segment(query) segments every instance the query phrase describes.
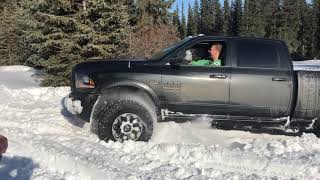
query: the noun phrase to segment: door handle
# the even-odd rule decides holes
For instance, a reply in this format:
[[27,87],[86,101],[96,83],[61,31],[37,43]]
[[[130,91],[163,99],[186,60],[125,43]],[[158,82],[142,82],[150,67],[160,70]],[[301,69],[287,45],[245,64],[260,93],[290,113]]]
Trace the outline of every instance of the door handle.
[[272,81],[288,81],[288,79],[286,78],[278,77],[274,77],[273,76]]
[[219,79],[226,79],[227,76],[225,75],[217,74],[213,74],[209,76],[210,78]]

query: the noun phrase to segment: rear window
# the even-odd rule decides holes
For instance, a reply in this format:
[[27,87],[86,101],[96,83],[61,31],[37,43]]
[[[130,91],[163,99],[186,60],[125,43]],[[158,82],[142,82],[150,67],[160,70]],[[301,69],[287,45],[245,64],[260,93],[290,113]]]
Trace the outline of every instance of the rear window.
[[239,42],[237,48],[237,52],[238,58],[237,56],[238,62],[238,67],[250,67],[269,68],[277,68],[279,64],[279,62],[277,52],[275,48],[272,44],[260,42]]

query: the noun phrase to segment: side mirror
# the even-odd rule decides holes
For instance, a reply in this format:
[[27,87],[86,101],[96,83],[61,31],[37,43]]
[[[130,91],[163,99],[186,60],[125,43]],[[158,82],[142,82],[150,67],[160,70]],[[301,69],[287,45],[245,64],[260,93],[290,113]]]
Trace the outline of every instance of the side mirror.
[[170,60],[170,64],[180,64],[188,62],[191,62],[192,60],[192,54],[190,50],[185,50],[187,51],[179,51],[181,52],[176,55],[178,56],[176,56]]
[[179,57],[175,57],[171,59],[170,60],[170,64],[179,64],[183,62],[184,61],[184,57],[178,56]]
[[302,55],[298,53],[292,53],[290,54],[293,61],[304,61],[305,59],[306,58]]

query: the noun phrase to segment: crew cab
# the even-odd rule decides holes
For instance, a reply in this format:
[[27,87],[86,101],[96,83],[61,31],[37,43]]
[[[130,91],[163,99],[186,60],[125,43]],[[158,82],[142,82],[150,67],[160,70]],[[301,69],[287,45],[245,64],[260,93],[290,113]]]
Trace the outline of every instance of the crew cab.
[[[163,50],[147,60],[109,60],[87,61],[76,65],[73,69],[71,77],[71,92],[65,103],[71,113],[79,115],[82,119],[91,123],[91,130],[98,135],[100,139],[117,141],[136,140],[147,141],[151,138],[154,123],[174,120],[195,118],[205,115],[211,119],[213,124],[230,128],[243,125],[256,127],[267,126],[276,126],[285,129],[289,128],[301,131],[313,130],[317,132],[317,120],[320,116],[320,72],[310,71],[294,71],[290,54],[285,43],[279,40],[252,38],[207,36],[198,36],[185,39]],[[199,59],[210,59],[208,51],[212,44],[222,44],[222,49],[220,53],[221,66],[203,66],[191,65],[190,62]]]

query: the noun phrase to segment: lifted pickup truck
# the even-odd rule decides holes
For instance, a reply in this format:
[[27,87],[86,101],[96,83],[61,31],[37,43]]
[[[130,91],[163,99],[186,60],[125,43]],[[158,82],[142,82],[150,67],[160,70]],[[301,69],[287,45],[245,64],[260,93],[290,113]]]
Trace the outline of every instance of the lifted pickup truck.
[[[100,139],[117,141],[136,140],[147,141],[151,138],[154,123],[163,121],[193,118],[203,115],[210,117],[216,126],[222,126],[230,128],[243,125],[250,125],[255,127],[272,126],[302,131],[313,130],[317,132],[317,120],[320,116],[320,72],[304,71],[294,71],[290,54],[284,41],[265,39],[231,37],[197,36],[191,38],[187,38],[163,50],[148,60],[122,60],[114,61],[110,60],[90,61],[77,64],[73,69],[71,79],[71,93],[66,100],[69,111],[79,115],[84,121],[91,121],[91,130],[98,135]],[[203,66],[191,65],[190,61],[195,61],[201,59],[210,59],[208,51],[212,44],[222,44],[222,50],[220,54],[221,66]]]

